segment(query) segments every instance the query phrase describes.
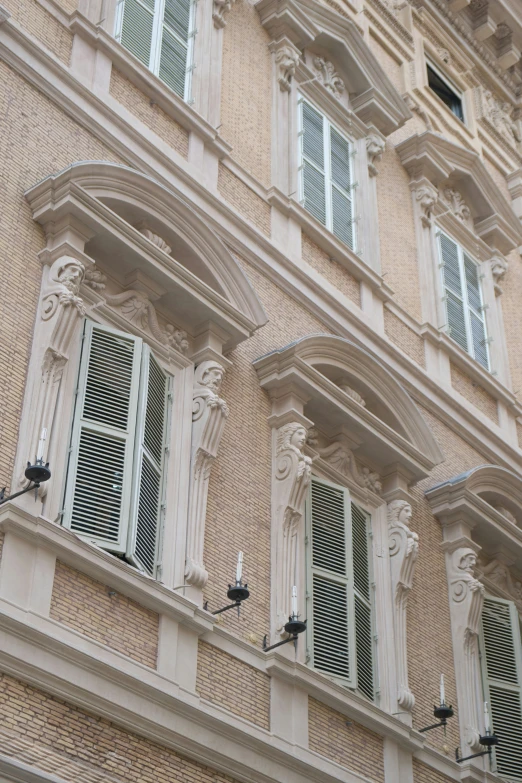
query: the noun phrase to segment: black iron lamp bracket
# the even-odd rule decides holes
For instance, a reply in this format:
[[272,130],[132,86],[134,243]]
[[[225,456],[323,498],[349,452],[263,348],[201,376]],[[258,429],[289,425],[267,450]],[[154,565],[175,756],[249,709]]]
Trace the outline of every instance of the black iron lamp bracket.
[[[229,588],[227,592],[227,596],[233,603],[212,612],[213,615],[217,615],[234,608],[238,608],[238,617],[239,615],[242,602],[248,599],[250,595],[247,584],[243,584],[241,582],[236,582],[234,586],[229,584]],[[208,612],[208,601],[206,601],[203,608]]]
[[1,505],[34,489],[37,490],[43,482],[49,480],[51,476],[51,472],[49,469],[49,463],[44,464],[42,459],[38,459],[33,465],[28,461],[25,472],[25,476],[30,482],[28,486],[21,490],[6,497],[5,496],[5,486],[0,492],[0,505]]
[[454,713],[453,709],[451,705],[442,704],[434,707],[434,717],[440,721],[418,730],[421,733],[426,732],[433,729],[437,728],[442,727],[446,728],[447,722],[449,718],[453,717]]
[[492,747],[499,744],[499,738],[493,733],[486,731],[486,733],[479,737],[479,743],[487,748],[483,751],[478,752],[465,757],[460,757],[459,752],[460,748],[457,747],[455,753],[455,757],[458,764],[468,760],[487,755],[491,757]]
[[307,627],[307,620],[302,621],[298,619],[298,615],[291,615],[284,627],[285,632],[289,634],[288,638],[267,647],[267,635],[264,636],[262,649],[266,652],[291,642],[296,643],[299,635],[305,631]]

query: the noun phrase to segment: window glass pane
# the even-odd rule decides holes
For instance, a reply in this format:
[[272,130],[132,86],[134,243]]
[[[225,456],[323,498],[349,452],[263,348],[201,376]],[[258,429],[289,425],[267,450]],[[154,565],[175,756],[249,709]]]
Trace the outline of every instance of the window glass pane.
[[463,107],[461,99],[441,77],[427,64],[428,82],[429,86],[435,93],[446,105],[459,120],[464,121]]

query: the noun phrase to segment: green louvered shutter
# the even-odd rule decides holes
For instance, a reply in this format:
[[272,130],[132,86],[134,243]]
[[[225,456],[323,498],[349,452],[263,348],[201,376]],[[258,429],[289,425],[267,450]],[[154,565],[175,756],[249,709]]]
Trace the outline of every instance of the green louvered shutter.
[[126,553],[132,484],[135,432],[142,343],[139,339],[87,321],[85,325],[79,380],[73,425],[64,509],[63,524],[79,534],[117,553]]
[[494,768],[502,778],[511,781],[522,781],[522,649],[520,631],[520,621],[515,603],[498,598],[486,597],[483,609],[481,647],[484,690],[486,698],[490,707],[493,730],[500,740],[494,751]]
[[161,38],[161,49],[159,67],[159,77],[173,90],[180,96],[184,98],[188,71],[189,44],[192,10],[191,0],[165,0],[165,5]]
[[466,281],[466,287],[469,321],[473,354],[474,358],[487,369],[489,369],[488,347],[481,289],[478,267],[476,263],[464,253],[464,269]]
[[155,12],[155,0],[119,0],[117,13],[119,17],[119,33],[117,37],[121,44],[139,59],[145,66],[150,67],[151,61],[151,53]]
[[373,674],[373,642],[369,560],[368,516],[351,502],[348,491],[344,488],[314,477],[307,507],[307,540],[308,544],[307,583],[309,637],[308,642],[310,659],[314,668],[338,679],[348,686],[360,689],[370,700],[374,697]]
[[304,208],[326,226],[327,222],[326,207],[326,191],[324,117],[307,103],[301,99],[301,157],[302,195]]
[[354,244],[354,227],[352,201],[352,182],[351,149],[349,142],[338,133],[334,128],[330,126],[330,157],[332,229],[333,233],[353,250]]
[[158,561],[158,557],[164,483],[168,423],[170,379],[153,356],[148,346],[144,346],[142,365],[136,439],[135,470],[134,486],[135,492],[131,521],[128,556],[134,562],[151,575],[155,575]]
[[445,303],[448,331],[451,338],[466,351],[469,350],[468,343],[463,285],[459,256],[459,249],[457,244],[444,234],[440,232],[439,239],[443,278]]

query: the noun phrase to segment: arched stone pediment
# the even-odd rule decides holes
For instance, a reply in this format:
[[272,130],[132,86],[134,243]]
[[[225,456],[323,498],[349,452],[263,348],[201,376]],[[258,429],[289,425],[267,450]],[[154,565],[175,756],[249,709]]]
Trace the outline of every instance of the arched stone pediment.
[[398,144],[396,148],[401,161],[418,189],[424,185],[433,192],[431,209],[434,217],[450,214],[457,226],[469,223],[475,235],[479,236],[491,249],[506,253],[522,244],[522,227],[512,208],[495,183],[478,154],[430,131],[412,136]]
[[415,480],[425,477],[434,465],[442,461],[443,455],[431,431],[411,398],[395,377],[380,362],[359,346],[343,338],[321,334],[308,336],[256,360],[254,364],[262,385],[275,398],[293,394],[304,403],[304,414],[323,433],[334,439],[339,432],[349,432],[351,441],[357,447],[357,456],[385,472],[390,465],[399,465]]
[[85,242],[81,255],[95,262],[98,268],[127,288],[140,277],[142,287],[151,291],[160,308],[176,315],[175,320],[195,336],[201,324],[211,322],[224,332],[223,343],[228,349],[250,334],[267,320],[261,304],[244,273],[216,233],[180,195],[148,176],[128,167],[107,162],[88,161],[75,164],[41,182],[26,193],[34,218],[45,227],[53,261],[57,252],[78,253],[78,245],[71,247],[70,231],[81,235]]
[[366,124],[373,125],[387,135],[402,125],[411,115],[402,97],[397,91],[365,42],[354,22],[314,0],[258,0],[256,6],[263,25],[275,42],[285,37],[300,50],[314,46],[328,53],[346,86],[352,110]]

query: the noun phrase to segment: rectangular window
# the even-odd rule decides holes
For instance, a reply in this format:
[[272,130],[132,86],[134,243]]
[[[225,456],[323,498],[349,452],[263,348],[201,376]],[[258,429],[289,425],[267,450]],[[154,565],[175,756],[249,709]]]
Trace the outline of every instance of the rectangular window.
[[468,256],[459,245],[439,230],[438,237],[447,324],[449,336],[484,367],[489,370],[489,350],[479,270],[477,263]]
[[352,249],[355,249],[355,229],[353,195],[352,148],[350,142],[319,112],[301,97],[299,103],[299,121],[300,135],[299,158],[299,196],[301,204],[330,231]]
[[373,701],[375,693],[374,670],[374,647],[370,521],[369,515],[352,502],[347,489],[313,477],[307,508],[307,558],[308,646],[311,663],[314,668],[339,680],[346,685],[357,690]]
[[116,39],[174,91],[185,100],[189,100],[190,94],[193,51],[195,0],[119,0],[116,17]]
[[430,88],[445,104],[450,110],[460,121],[464,122],[464,118],[463,103],[461,98],[449,85],[431,65],[427,64],[427,68],[428,84]]
[[510,781],[522,781],[522,651],[520,619],[516,606],[513,602],[487,596],[484,602],[482,619],[481,652],[484,692],[491,714],[492,729],[499,739],[499,743],[494,749],[494,766],[499,775]]
[[66,484],[63,520],[65,526],[109,551],[124,557],[153,576],[157,571],[162,509],[171,379],[162,369],[148,348],[139,338],[87,321],[84,333]]

